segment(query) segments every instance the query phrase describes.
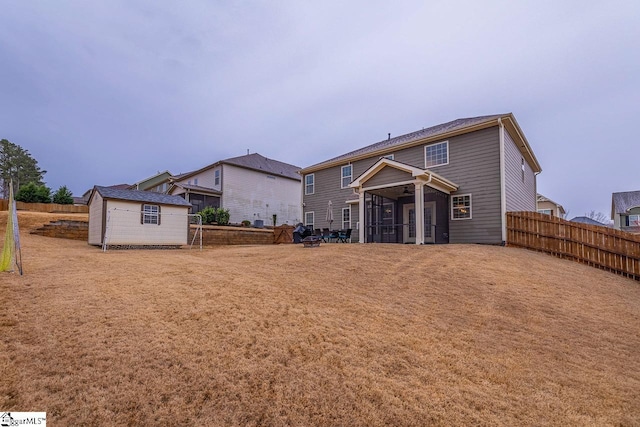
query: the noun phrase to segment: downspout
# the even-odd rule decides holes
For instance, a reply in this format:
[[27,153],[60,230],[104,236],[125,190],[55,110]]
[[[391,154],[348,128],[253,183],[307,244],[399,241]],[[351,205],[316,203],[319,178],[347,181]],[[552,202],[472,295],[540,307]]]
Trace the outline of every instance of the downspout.
[[506,214],[506,186],[505,153],[504,128],[501,118],[498,118],[499,132],[500,167],[500,183],[501,215],[501,238],[503,247],[506,243],[507,239]]

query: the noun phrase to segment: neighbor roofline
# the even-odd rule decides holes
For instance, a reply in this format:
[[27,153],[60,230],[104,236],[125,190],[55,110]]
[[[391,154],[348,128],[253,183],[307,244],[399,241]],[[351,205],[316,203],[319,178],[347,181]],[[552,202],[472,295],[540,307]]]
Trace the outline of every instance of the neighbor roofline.
[[485,121],[454,130],[392,146],[347,157],[341,157],[335,160],[330,160],[301,169],[299,172],[302,175],[337,166],[377,156],[394,153],[400,150],[465,134],[497,126],[502,122],[513,138],[517,139],[516,144],[535,172],[538,173],[542,171],[541,167],[520,127],[512,113],[507,113]]

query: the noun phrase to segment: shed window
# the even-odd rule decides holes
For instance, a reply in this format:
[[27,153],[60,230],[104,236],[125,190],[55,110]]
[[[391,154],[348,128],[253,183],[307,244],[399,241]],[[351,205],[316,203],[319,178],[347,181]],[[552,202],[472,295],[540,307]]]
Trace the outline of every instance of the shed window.
[[160,225],[160,206],[156,205],[152,205],[144,204],[142,208],[141,223],[144,224],[149,224]]

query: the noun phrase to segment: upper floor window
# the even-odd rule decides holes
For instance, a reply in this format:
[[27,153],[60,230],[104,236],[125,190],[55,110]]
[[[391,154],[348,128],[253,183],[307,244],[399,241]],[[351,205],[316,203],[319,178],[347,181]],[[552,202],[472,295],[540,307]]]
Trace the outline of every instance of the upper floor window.
[[452,212],[451,214],[452,220],[465,219],[471,219],[472,217],[471,208],[472,210],[472,206],[471,193],[466,195],[459,195],[451,197],[452,205]]
[[351,182],[352,180],[352,165],[345,165],[347,166],[342,166],[341,171],[341,188],[347,188]]
[[309,175],[305,175],[305,195],[309,195],[314,194],[315,180],[315,175],[313,174],[307,174]]
[[194,185],[198,185],[198,178],[194,178]]
[[156,205],[152,205],[144,204],[142,207],[141,224],[151,224],[160,225],[160,206]]
[[539,209],[538,212],[539,213],[543,214],[552,215],[553,213],[554,212],[550,209]]
[[449,163],[448,150],[448,141],[441,142],[425,146],[425,162],[426,168],[442,165],[445,165]]
[[640,226],[640,215],[634,214],[635,215],[631,215],[627,216],[628,222],[627,226],[631,226],[632,227],[637,226],[635,227]]
[[215,186],[219,186],[220,184],[220,169],[216,169],[214,172],[214,184]]

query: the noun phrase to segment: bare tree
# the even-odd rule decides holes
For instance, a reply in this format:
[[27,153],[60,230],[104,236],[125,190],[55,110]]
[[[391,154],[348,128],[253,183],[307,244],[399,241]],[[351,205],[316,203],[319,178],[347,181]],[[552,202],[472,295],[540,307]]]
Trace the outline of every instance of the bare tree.
[[611,222],[610,218],[606,215],[601,212],[597,212],[593,210],[588,213],[584,213],[586,217],[606,225],[610,224]]

